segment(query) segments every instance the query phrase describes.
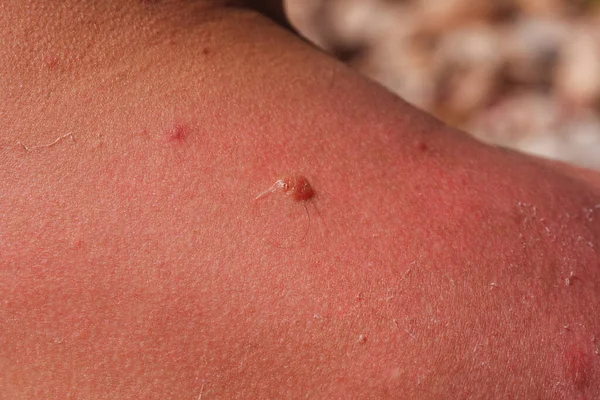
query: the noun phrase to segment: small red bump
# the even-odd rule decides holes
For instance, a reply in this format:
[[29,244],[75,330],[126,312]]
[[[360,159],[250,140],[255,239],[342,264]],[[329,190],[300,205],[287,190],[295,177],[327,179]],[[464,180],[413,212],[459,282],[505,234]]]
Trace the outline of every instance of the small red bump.
[[185,140],[189,132],[189,128],[187,126],[178,124],[167,130],[166,133],[168,140],[177,142],[181,142]]
[[49,69],[53,69],[57,66],[58,62],[58,59],[55,57],[51,56],[47,56],[46,58],[45,56],[44,62],[47,68]]
[[428,151],[429,149],[428,145],[424,142],[420,142],[417,144],[417,148],[419,151],[424,153]]
[[204,49],[203,47],[202,54],[207,55],[211,54],[211,52],[210,48],[206,47]]
[[283,189],[284,193],[289,191],[293,199],[297,201],[305,201],[311,199],[314,195],[314,191],[312,187],[304,176],[298,176],[293,178],[288,178],[283,181],[285,185]]
[[312,187],[304,176],[296,176],[292,177],[288,177],[277,181],[268,189],[256,197],[255,200],[276,192],[282,192],[297,202],[306,201],[314,197],[315,193]]

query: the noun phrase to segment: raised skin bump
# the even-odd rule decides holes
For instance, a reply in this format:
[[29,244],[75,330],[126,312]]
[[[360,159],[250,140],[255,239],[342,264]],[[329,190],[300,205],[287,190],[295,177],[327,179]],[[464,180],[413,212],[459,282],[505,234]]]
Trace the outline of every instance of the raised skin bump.
[[300,202],[309,200],[314,197],[315,193],[313,188],[305,177],[299,174],[298,176],[290,177],[278,180],[268,189],[257,196],[255,200],[259,199],[271,193],[273,193],[279,190],[290,196],[296,201]]

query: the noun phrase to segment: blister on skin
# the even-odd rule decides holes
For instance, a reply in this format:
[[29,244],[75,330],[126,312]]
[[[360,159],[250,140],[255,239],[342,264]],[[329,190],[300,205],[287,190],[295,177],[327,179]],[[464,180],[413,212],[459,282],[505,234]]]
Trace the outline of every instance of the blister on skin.
[[299,176],[289,177],[278,180],[268,189],[257,196],[255,200],[259,199],[268,195],[279,191],[291,197],[296,201],[300,202],[309,200],[314,197],[315,193],[312,187],[308,181],[304,176],[298,175]]
[[310,229],[311,221],[306,203],[315,196],[314,190],[306,178],[301,175],[297,175],[277,180],[272,186],[257,196],[254,200],[260,199],[268,195],[279,192],[296,202],[301,203],[307,213],[308,224],[301,241],[305,239]]

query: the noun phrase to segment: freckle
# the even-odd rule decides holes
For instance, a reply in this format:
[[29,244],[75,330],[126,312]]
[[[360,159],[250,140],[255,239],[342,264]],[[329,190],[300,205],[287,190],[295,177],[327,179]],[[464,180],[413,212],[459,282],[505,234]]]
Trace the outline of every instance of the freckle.
[[179,142],[183,142],[186,138],[189,133],[189,128],[184,125],[178,124],[166,130],[166,136],[169,141]]

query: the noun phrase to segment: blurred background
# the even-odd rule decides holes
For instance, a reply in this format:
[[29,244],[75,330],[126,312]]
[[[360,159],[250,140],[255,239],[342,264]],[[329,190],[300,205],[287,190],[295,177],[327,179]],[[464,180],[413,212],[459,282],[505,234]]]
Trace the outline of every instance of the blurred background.
[[600,0],[287,0],[288,15],[296,28],[310,40],[415,105],[432,113],[445,122],[463,129],[484,141],[600,170]]

